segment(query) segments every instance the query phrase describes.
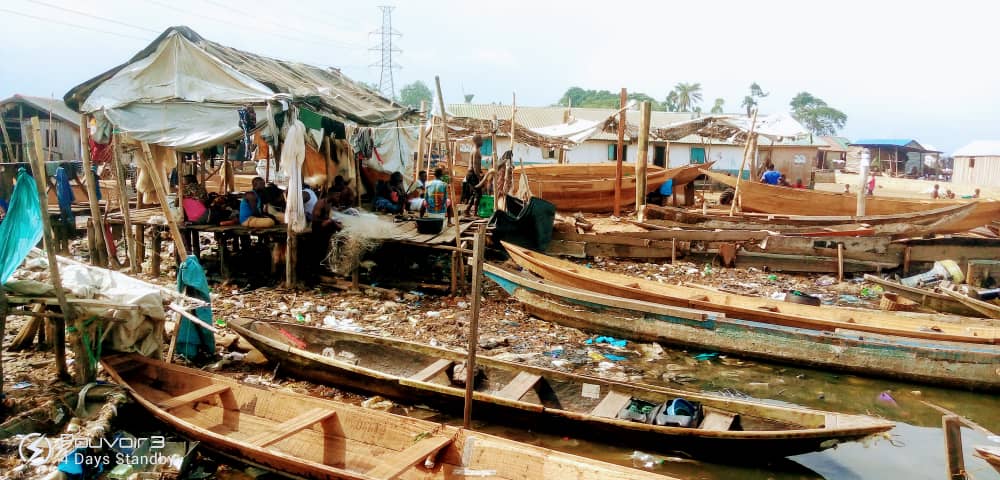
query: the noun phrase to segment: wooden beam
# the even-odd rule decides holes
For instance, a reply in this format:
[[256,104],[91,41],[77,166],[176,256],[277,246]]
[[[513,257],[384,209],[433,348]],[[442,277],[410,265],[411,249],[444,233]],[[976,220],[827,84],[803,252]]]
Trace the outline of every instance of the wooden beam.
[[593,416],[603,418],[616,418],[619,412],[631,402],[632,396],[612,390],[610,390],[601,401],[589,414]]
[[211,384],[211,385],[197,389],[193,391],[171,398],[165,400],[157,404],[158,407],[166,411],[196,402],[205,398],[226,392],[230,390],[230,386],[223,384]]
[[391,479],[395,478],[415,465],[423,461],[443,448],[452,443],[452,438],[437,436],[429,436],[418,441],[403,451],[393,454],[389,458],[377,457],[378,465],[364,474],[365,476],[380,479]]
[[319,408],[315,408],[258,433],[248,438],[246,442],[258,447],[266,447],[285,439],[315,424],[328,420],[336,415],[336,411]]
[[946,415],[942,417],[942,423],[945,435],[945,441],[946,457],[948,472],[948,478],[952,480],[966,480],[962,443],[961,430],[961,422],[960,417],[953,415]]
[[[730,216],[734,215],[739,198],[740,186],[742,182],[742,174],[745,169],[751,149],[751,143],[753,142],[755,123],[756,125],[757,110],[754,109],[751,122],[751,126],[746,138],[741,166],[738,172],[734,194],[730,208]],[[752,177],[750,180],[753,181]]]
[[426,128],[425,122],[429,116],[427,109],[427,102],[422,100],[420,106],[420,114],[424,121],[418,122],[419,128],[418,136],[417,155],[416,161],[414,163],[414,183],[418,180],[425,152]]
[[[91,260],[94,265],[103,266],[107,265],[108,248],[106,244],[105,230],[96,191],[98,181],[92,169],[89,142],[90,136],[88,115],[82,115],[80,128],[82,168],[84,169],[91,217],[94,223],[95,235],[95,245],[98,255],[94,259],[93,252]],[[43,168],[42,173],[44,179],[45,172]]]
[[511,400],[518,400],[536,385],[539,380],[541,380],[541,376],[536,374],[525,371],[520,371],[512,380],[499,391],[495,395],[499,397]]
[[636,214],[638,222],[644,221],[643,207],[646,203],[647,171],[649,140],[649,135],[651,112],[651,105],[649,101],[644,101],[641,106],[641,117],[638,143],[637,160],[635,167],[636,182],[635,201]]
[[120,136],[114,134],[113,143],[113,150],[112,167],[117,187],[125,228],[124,234],[130,269],[131,273],[141,273],[141,268],[142,258],[138,254],[138,249],[136,245],[136,239],[132,237],[133,225],[131,221],[130,204],[125,181],[125,170],[122,162],[121,155]]
[[470,428],[475,383],[476,359],[479,337],[479,320],[481,304],[483,273],[483,256],[485,245],[485,228],[481,224],[474,239],[473,252],[472,291],[470,329],[468,340],[468,350],[466,368],[466,383],[464,403],[463,424],[465,428]]
[[627,92],[623,87],[620,92],[620,109],[618,122],[616,160],[616,175],[615,180],[613,213],[617,217],[621,215],[621,205],[622,187],[624,138],[626,118]]
[[445,359],[439,359],[420,371],[408,377],[410,380],[426,382],[451,367],[455,363],[451,360]]
[[[55,318],[55,337],[53,341],[55,348],[57,375],[61,378],[68,378],[66,365],[65,348],[65,340],[66,318],[74,319],[73,310],[67,301],[62,285],[48,211],[48,196],[46,190],[46,173],[43,161],[44,155],[41,138],[39,117],[32,117],[31,122],[35,155],[31,167],[38,192],[40,208],[40,215],[42,219],[44,245],[47,257],[51,282],[62,313],[64,318]],[[87,360],[86,353],[81,349],[77,348],[75,352],[77,361],[75,363],[78,374],[77,380],[83,384],[91,380],[87,373],[90,362]]]
[[[448,136],[447,115],[443,98],[439,75],[435,77],[435,81],[442,121],[446,157],[448,162],[448,197],[451,201],[451,209],[453,213],[452,217],[455,223],[455,248],[461,248],[461,238],[458,203],[458,199],[455,195],[453,178],[454,174],[454,152],[449,150],[450,145]],[[456,253],[453,257],[452,268],[454,277],[456,274],[456,267],[460,262],[455,261],[460,254]],[[452,283],[452,293],[455,294],[459,288],[459,283],[456,278]]]
[[168,224],[169,229],[174,243],[175,249],[178,253],[182,262],[187,258],[188,254],[184,245],[183,239],[174,216],[167,203],[167,195],[165,191],[165,187],[166,183],[161,171],[155,165],[149,145],[143,141],[141,158],[145,160],[145,165],[149,170],[154,183],[155,191]]

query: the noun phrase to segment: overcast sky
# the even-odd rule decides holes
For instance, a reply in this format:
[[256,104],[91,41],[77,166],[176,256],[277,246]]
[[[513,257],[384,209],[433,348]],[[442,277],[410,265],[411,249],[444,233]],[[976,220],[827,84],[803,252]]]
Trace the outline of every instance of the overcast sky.
[[[737,111],[750,83],[756,81],[771,95],[762,101],[761,113],[788,111],[788,101],[798,92],[806,90],[849,115],[843,134],[852,139],[879,137],[911,137],[949,152],[974,139],[1000,139],[1000,87],[996,2],[851,1],[829,2],[720,0],[701,2],[603,2],[510,0],[503,2],[459,1],[398,2],[391,18],[399,33],[395,88],[419,79],[433,87],[433,77],[440,74],[446,102],[461,102],[463,93],[475,94],[474,103],[509,102],[514,91],[520,105],[551,105],[571,86],[616,91],[622,87],[662,100],[677,82],[701,82],[706,111],[717,96],[725,99],[727,111]],[[0,96],[16,93],[60,97],[70,88],[130,58],[170,25],[188,25],[210,40],[265,55],[340,68],[354,79],[377,83],[380,71],[369,66],[380,58],[368,50],[379,40],[368,33],[381,26],[380,1],[142,0],[2,0],[0,6],[4,25],[0,47]]]

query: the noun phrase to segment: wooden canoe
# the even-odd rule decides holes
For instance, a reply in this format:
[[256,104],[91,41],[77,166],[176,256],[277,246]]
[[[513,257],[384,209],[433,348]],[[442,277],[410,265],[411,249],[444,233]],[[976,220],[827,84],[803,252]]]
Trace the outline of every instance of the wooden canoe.
[[[518,186],[520,173],[525,174],[532,194],[555,204],[558,210],[594,212],[607,212],[613,209],[614,200],[616,163],[609,163],[532,165],[515,168],[514,181]],[[699,168],[709,168],[711,164],[694,164],[670,169],[653,166],[647,168],[646,194],[651,193],[669,179],[676,177],[687,178],[700,175]],[[622,191],[622,207],[635,204],[635,164],[623,164]]]
[[920,236],[937,233],[973,213],[976,207],[974,203],[961,203],[930,210],[891,215],[851,216],[815,216],[739,213],[732,215],[707,214],[679,208],[645,205],[646,222],[651,224],[672,227],[737,230],[765,230],[783,232],[800,232],[819,227],[837,230],[848,230],[863,226],[871,228],[874,235],[911,236]]
[[[558,452],[472,431],[299,394],[244,385],[232,379],[131,354],[105,358],[102,363],[114,380],[128,388],[137,401],[155,417],[173,426],[184,435],[201,442],[228,456],[298,478],[327,479],[459,479],[470,475],[507,479],[542,478],[619,479],[662,479],[667,477]],[[434,466],[427,469],[425,460]]]
[[975,446],[976,455],[983,459],[993,467],[998,472],[1000,472],[1000,447],[992,446]]
[[[775,186],[749,181],[740,183],[740,204],[744,211],[792,215],[822,216],[826,215],[849,216],[856,212],[857,200],[856,195]],[[1000,201],[988,199],[966,201],[962,200],[924,200],[869,196],[866,200],[866,212],[871,215],[892,215],[939,209],[951,205],[970,203],[975,205],[974,210],[962,218],[947,224],[937,226],[937,233],[959,233],[988,224],[1000,216]],[[710,179],[731,186],[735,186],[737,178],[714,172],[702,170]]]
[[773,361],[896,379],[980,390],[1000,390],[1000,378],[995,368],[1000,362],[1000,347],[920,340],[839,329],[835,332],[819,331],[732,318],[725,315],[628,299],[549,283],[527,274],[487,264],[484,273],[521,303],[528,313],[544,320],[600,334],[638,341],[667,343],[688,348],[693,347]]
[[[573,374],[483,357],[476,358],[482,381],[477,383],[473,413],[555,431],[563,435],[578,435],[663,452],[679,452],[691,456],[730,462],[777,458],[825,449],[841,442],[855,440],[892,428],[892,423],[870,417],[772,405],[646,385],[627,384],[599,378]],[[461,411],[464,398],[464,385],[450,381],[456,365],[465,362],[465,352],[387,338],[285,323],[261,321],[229,324],[284,371],[310,380],[375,393],[410,403],[426,402],[444,410]],[[619,419],[618,414],[638,400],[657,405],[676,397],[702,403],[706,419],[696,428],[656,425]]]
[[770,299],[715,292],[664,283],[588,268],[503,242],[503,246],[514,261],[523,268],[547,280],[566,286],[656,303],[720,312],[737,318],[817,330],[834,331],[839,328],[885,335],[891,335],[932,340],[987,344],[996,344],[1000,335],[1000,323],[985,319],[955,317],[951,323],[937,315],[902,316],[892,313],[878,311],[821,306],[814,306],[775,301]]
[[874,275],[864,275],[865,280],[880,286],[886,291],[898,294],[906,298],[917,302],[927,308],[938,312],[971,317],[984,317],[981,312],[947,295],[922,288],[910,287],[894,281],[886,280]]

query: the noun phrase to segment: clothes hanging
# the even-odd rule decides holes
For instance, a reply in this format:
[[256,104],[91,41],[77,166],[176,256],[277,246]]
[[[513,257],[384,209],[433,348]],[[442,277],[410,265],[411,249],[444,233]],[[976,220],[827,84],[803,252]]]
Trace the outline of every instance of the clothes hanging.
[[256,127],[256,115],[253,106],[248,104],[238,109],[239,125],[243,133],[244,160],[251,160],[253,156],[253,149],[252,132]]
[[72,211],[72,205],[75,200],[74,194],[72,190],[65,167],[58,167],[56,171],[56,191],[58,204],[60,212],[60,222],[66,225],[75,225],[75,217]]
[[20,168],[18,172],[8,211],[0,225],[0,284],[5,284],[11,275],[18,267],[34,246],[38,243],[42,236],[42,222],[38,220],[42,214],[35,180],[30,176],[24,168]]
[[[194,316],[208,324],[212,325],[212,315],[210,289],[203,269],[195,256],[189,255],[179,267],[177,274],[177,287],[178,291],[191,297],[209,302],[208,305],[195,308],[192,312]],[[177,330],[177,338],[176,353],[192,360],[199,352],[211,356],[215,351],[215,341],[213,333],[200,326],[196,325],[187,318],[182,317]]]
[[279,172],[287,176],[288,180],[285,220],[296,234],[305,230],[307,226],[302,196],[302,166],[305,156],[305,138],[306,130],[304,124],[296,118],[289,127],[282,146],[281,155],[282,160]]

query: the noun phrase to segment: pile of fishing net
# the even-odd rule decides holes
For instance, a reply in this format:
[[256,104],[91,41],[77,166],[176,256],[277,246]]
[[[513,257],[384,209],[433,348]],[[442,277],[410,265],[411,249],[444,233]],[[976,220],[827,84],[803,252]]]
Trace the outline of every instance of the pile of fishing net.
[[375,249],[385,240],[397,238],[402,234],[392,220],[369,213],[364,213],[351,209],[351,213],[333,212],[333,219],[340,223],[342,229],[331,237],[330,250],[326,260],[332,272],[342,275],[348,275],[361,266],[363,257],[369,252]]

